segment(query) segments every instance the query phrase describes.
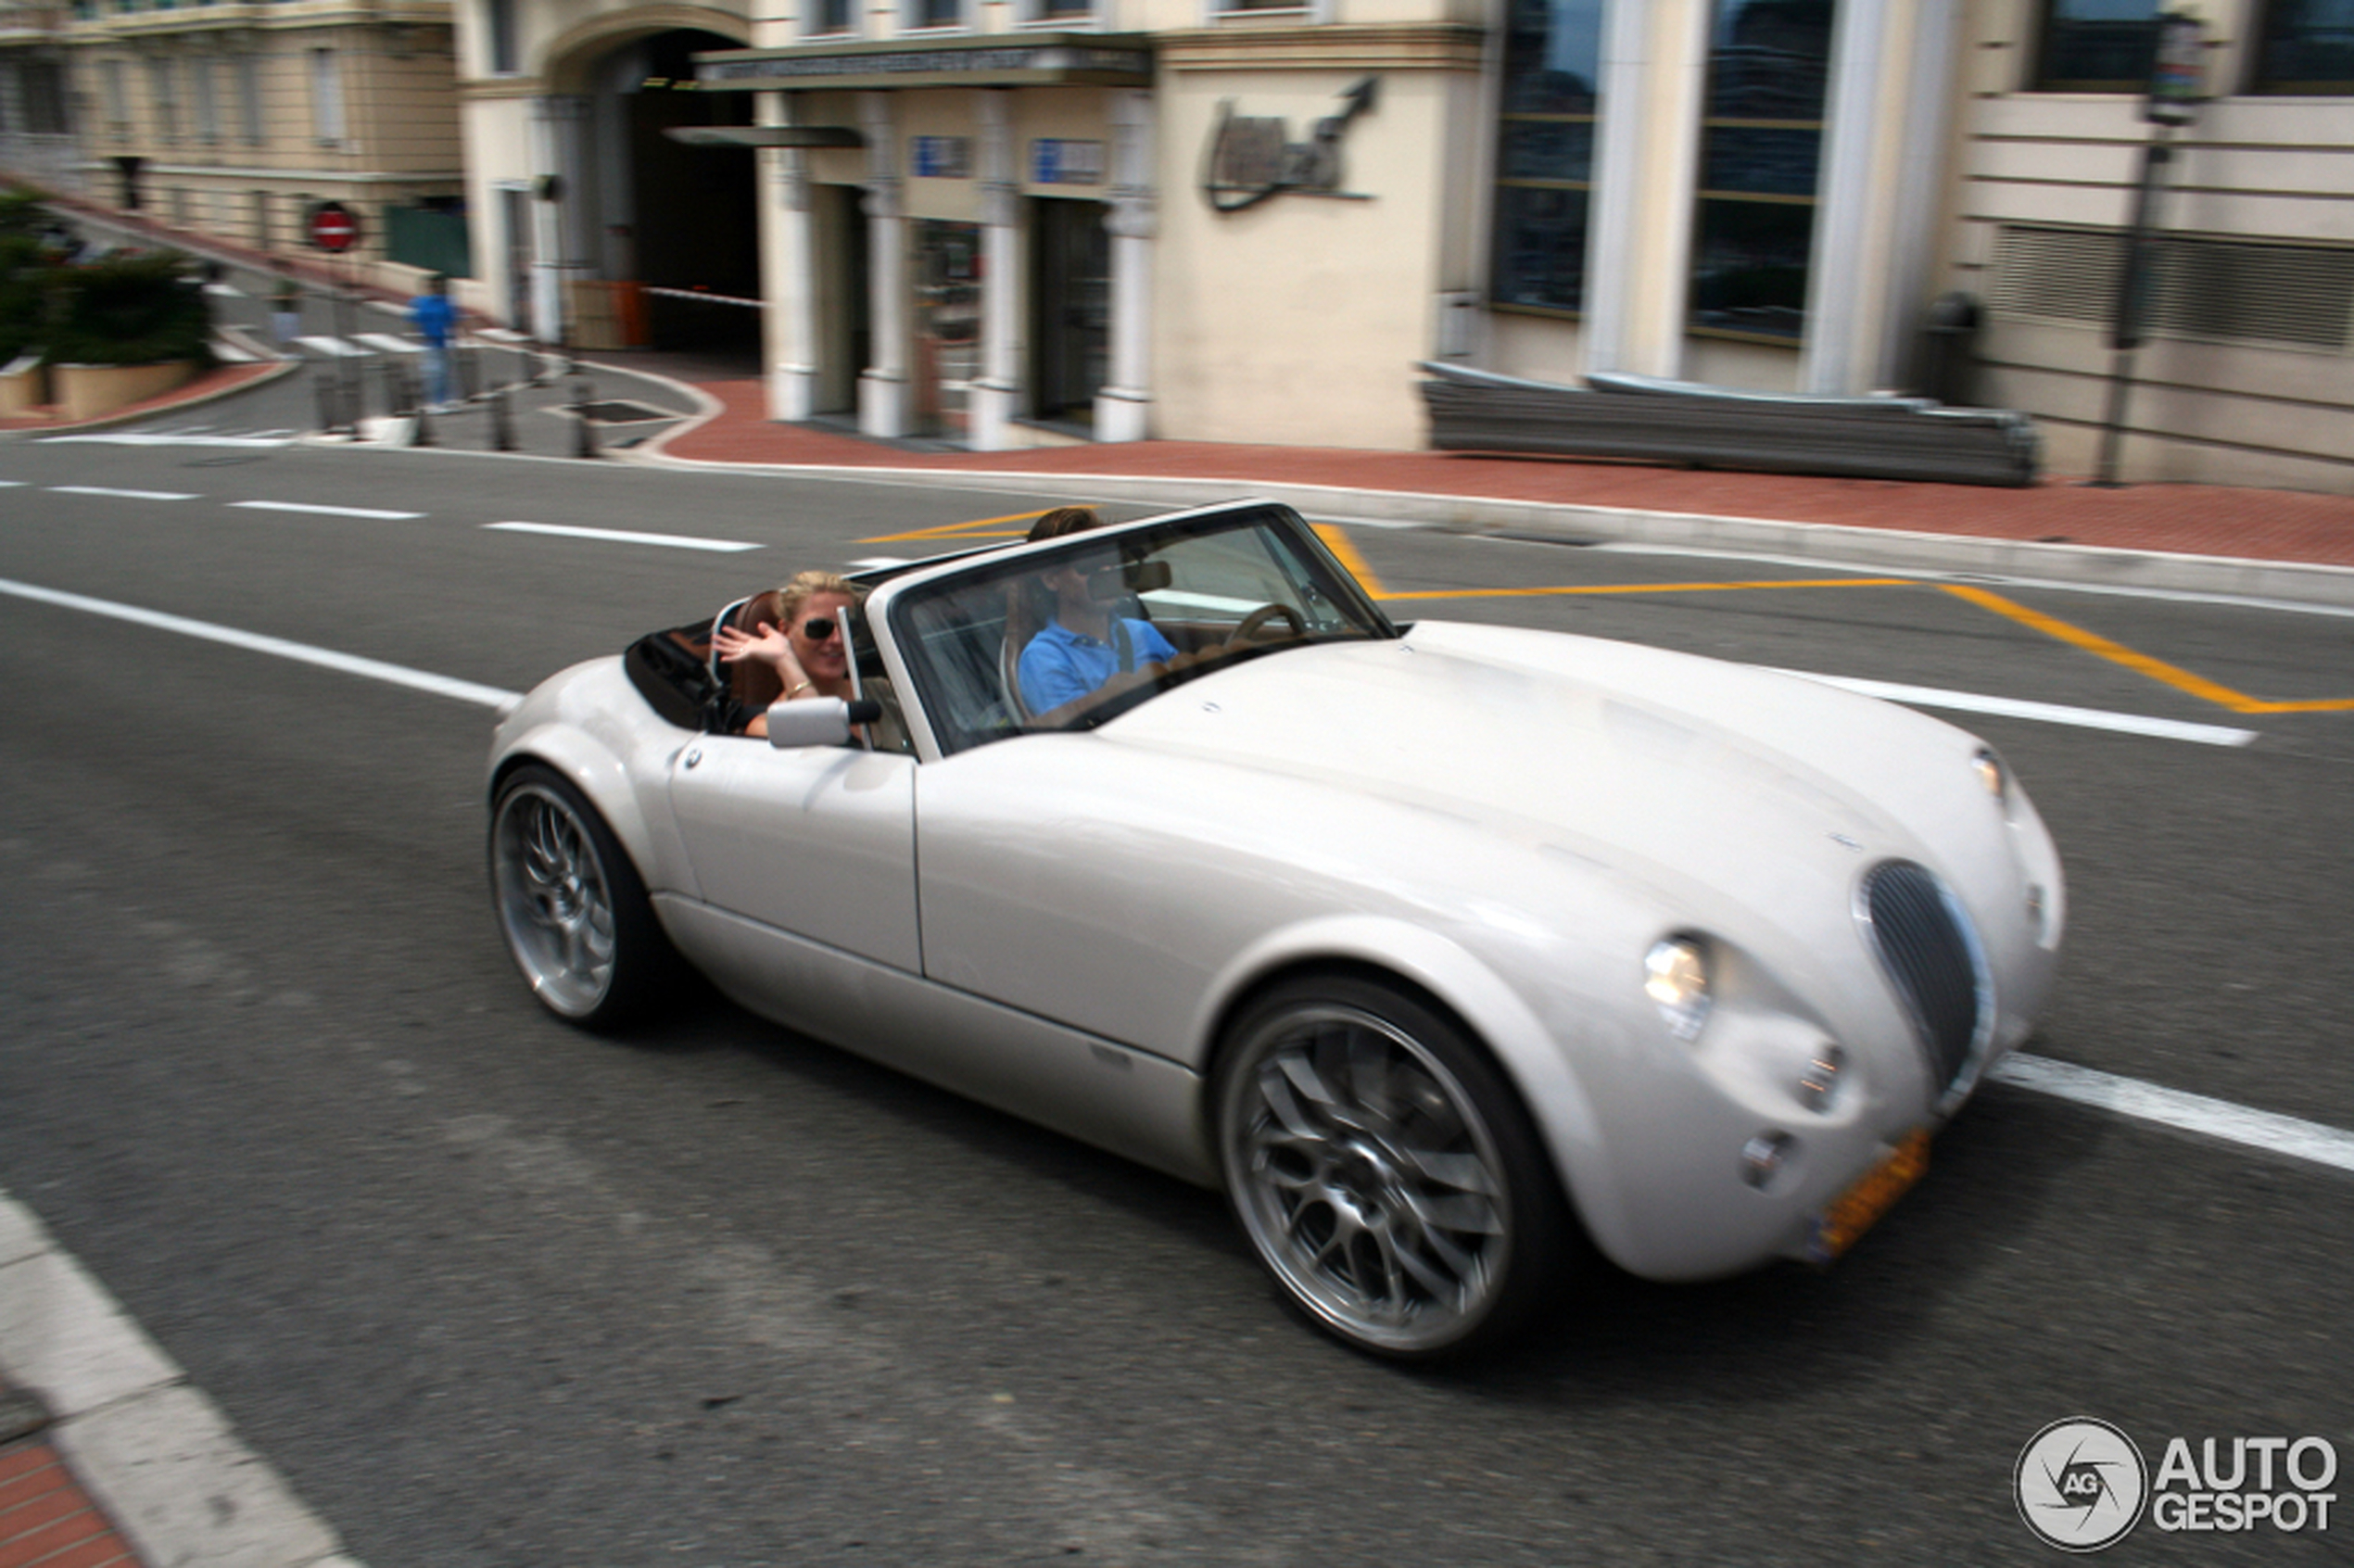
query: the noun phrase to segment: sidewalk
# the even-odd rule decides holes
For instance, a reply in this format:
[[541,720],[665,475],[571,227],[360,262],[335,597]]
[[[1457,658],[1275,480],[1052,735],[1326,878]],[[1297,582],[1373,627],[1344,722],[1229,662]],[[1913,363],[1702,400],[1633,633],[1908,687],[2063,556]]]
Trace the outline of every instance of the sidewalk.
[[[1491,528],[1536,527],[1564,536],[1848,559],[1877,563],[2354,602],[2354,497],[2198,485],[2142,484],[2105,489],[2062,475],[2022,488],[1707,471],[1586,461],[1162,441],[1078,445],[993,453],[919,451],[816,427],[768,424],[757,379],[696,376],[687,364],[669,370],[711,399],[711,413],[648,445],[639,461],[889,473],[895,476],[985,482],[1006,488],[1068,490],[1072,499],[1206,500],[1247,493],[1270,494],[1325,515]],[[602,362],[636,370],[635,356],[609,356]]]

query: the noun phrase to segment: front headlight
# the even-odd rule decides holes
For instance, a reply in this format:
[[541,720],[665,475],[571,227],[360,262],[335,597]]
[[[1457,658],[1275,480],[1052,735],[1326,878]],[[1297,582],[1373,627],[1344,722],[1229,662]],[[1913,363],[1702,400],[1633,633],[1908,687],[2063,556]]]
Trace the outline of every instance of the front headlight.
[[1670,1032],[1682,1041],[1696,1039],[1705,1022],[1711,1005],[1706,945],[1697,936],[1680,935],[1657,942],[1646,955],[1644,989],[1658,1007]]

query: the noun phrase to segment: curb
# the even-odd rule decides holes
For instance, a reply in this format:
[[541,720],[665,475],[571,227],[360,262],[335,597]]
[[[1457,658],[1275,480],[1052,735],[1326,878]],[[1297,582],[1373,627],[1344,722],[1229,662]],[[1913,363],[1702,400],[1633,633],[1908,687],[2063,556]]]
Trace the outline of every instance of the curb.
[[234,1563],[240,1568],[358,1568],[334,1530],[304,1505],[273,1469],[237,1437],[226,1418],[28,1209],[0,1191],[0,1378],[32,1396],[24,1402],[48,1421],[38,1432],[145,1562],[155,1564]]

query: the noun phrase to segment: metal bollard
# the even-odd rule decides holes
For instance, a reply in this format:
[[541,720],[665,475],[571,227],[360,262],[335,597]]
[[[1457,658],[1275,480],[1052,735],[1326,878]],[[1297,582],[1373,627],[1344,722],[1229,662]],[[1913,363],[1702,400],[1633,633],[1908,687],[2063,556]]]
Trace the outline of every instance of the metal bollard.
[[593,387],[576,363],[572,368],[571,408],[575,420],[574,457],[581,459],[595,459],[598,455],[593,429],[586,411],[588,404],[594,400]]
[[508,387],[499,386],[489,394],[491,440],[492,449],[500,451],[514,451],[516,444],[510,413]]
[[323,434],[334,434],[340,424],[335,386],[324,367],[321,367],[314,376],[319,428]]
[[414,410],[414,423],[410,445],[421,448],[431,448],[436,445],[429,416],[431,411],[423,391],[421,380],[416,371],[404,366],[404,379],[408,384]]

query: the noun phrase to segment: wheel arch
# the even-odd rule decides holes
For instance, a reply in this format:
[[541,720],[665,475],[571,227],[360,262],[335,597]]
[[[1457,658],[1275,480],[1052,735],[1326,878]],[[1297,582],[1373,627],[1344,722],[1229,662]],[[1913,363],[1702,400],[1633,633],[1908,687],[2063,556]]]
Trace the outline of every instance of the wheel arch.
[[506,748],[491,770],[487,799],[493,808],[508,778],[521,767],[535,764],[551,769],[576,788],[600,815],[629,857],[639,879],[650,887],[657,885],[654,874],[662,864],[648,820],[638,801],[622,757],[575,728],[549,723],[525,733]]
[[1205,1100],[1202,1126],[1215,1157],[1215,1089],[1237,1019],[1272,988],[1303,977],[1336,973],[1400,988],[1458,1027],[1502,1072],[1538,1132],[1563,1195],[1589,1237],[1610,1233],[1615,1204],[1599,1119],[1567,1054],[1528,1002],[1483,959],[1446,936],[1417,924],[1357,915],[1315,921],[1269,938],[1240,956],[1211,987],[1199,1021],[1196,1041]]

